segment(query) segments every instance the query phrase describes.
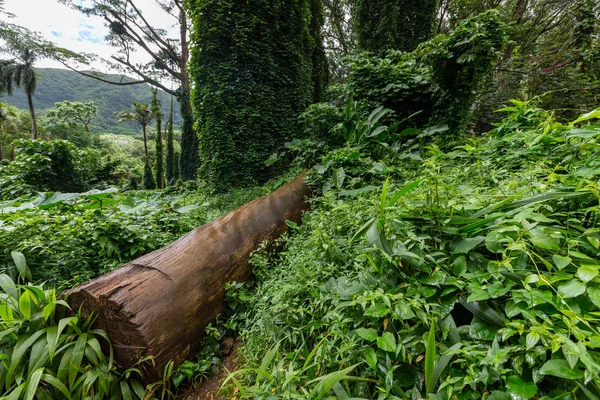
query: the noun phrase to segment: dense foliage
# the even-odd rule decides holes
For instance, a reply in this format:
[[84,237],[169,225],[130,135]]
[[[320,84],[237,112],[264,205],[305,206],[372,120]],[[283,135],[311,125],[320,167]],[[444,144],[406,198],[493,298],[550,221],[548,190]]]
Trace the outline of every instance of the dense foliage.
[[0,200],[17,197],[23,194],[35,193],[37,191],[49,191],[80,192],[88,190],[92,187],[109,183],[113,179],[112,174],[114,164],[108,159],[101,157],[98,151],[89,149],[81,150],[68,141],[59,140],[49,141],[20,140],[13,143],[16,155],[13,162],[0,166]]
[[[236,398],[254,398],[268,395],[278,398],[323,398],[330,392],[338,398],[392,399],[407,398],[470,399],[597,398],[600,372],[596,358],[600,330],[595,316],[600,310],[598,279],[600,238],[596,224],[598,209],[598,144],[600,129],[596,126],[562,125],[533,104],[514,102],[506,119],[483,139],[463,139],[463,144],[445,153],[435,146],[397,145],[382,154],[375,142],[336,150],[322,160],[312,178],[313,182],[334,182],[324,197],[313,201],[313,208],[287,240],[279,256],[265,251],[255,256],[256,286],[233,284],[228,292],[236,314],[229,324],[241,331],[248,367],[236,373]],[[580,120],[600,115],[597,111]]]
[[143,192],[116,194],[116,189],[79,194],[43,193],[38,196],[0,202],[0,238],[0,267],[10,262],[10,252],[16,250],[26,255],[35,282],[45,281],[57,287],[65,288],[81,283],[173,241],[178,237],[236,207],[265,193],[264,188],[254,188],[213,197],[193,192],[174,194]]
[[[24,88],[5,100],[29,111],[0,103],[0,398],[5,399],[173,399],[180,388],[218,371],[219,358],[239,343],[238,368],[225,378],[223,395],[230,399],[389,400],[405,399],[564,400],[600,399],[600,230],[598,226],[600,152],[600,109],[580,115],[597,107],[600,96],[600,2],[593,0],[156,0],[152,6],[177,29],[160,29],[141,0],[60,1],[86,14],[103,17],[109,29],[106,41],[118,51],[111,60],[158,89],[152,102],[147,84],[136,86],[126,76],[32,68],[37,59],[48,58],[69,64],[98,59],[59,48],[23,27],[0,20],[1,49],[13,58],[0,60],[0,91]],[[275,243],[263,244],[252,256],[255,280],[227,283],[225,289],[231,310],[206,327],[200,351],[177,367],[172,360],[163,370],[161,381],[143,387],[139,368],[124,370],[114,363],[109,337],[68,307],[61,292],[168,244],[189,231],[277,187],[307,168],[313,205],[300,225],[287,221],[288,232]],[[182,131],[174,130],[173,102],[178,101]],[[171,113],[163,127],[165,93],[170,93]],[[132,55],[137,49],[149,58],[138,64]],[[120,131],[131,135],[99,135],[100,129]],[[275,176],[267,187],[233,188],[260,184]],[[0,0],[0,16],[11,18]]]
[[439,36],[422,45],[412,53],[389,51],[384,58],[373,57],[364,53],[353,56],[349,81],[350,90],[356,100],[368,100],[372,105],[381,104],[395,111],[398,117],[405,118],[420,112],[416,120],[418,125],[446,123],[456,132],[463,125],[476,97],[477,89],[490,73],[495,62],[499,56],[505,41],[503,27],[496,12],[491,11],[463,21],[449,36]]
[[[112,357],[112,348],[105,332],[92,328],[92,319],[82,320],[79,315],[68,315],[68,306],[64,300],[58,299],[56,290],[24,283],[31,277],[26,260],[22,253],[12,252],[14,263],[12,276],[0,274],[1,289],[0,294],[0,350],[2,354],[0,366],[0,391],[9,399],[85,399],[92,395],[104,399],[132,399],[132,394],[141,399],[146,391],[140,382],[141,374],[136,367],[120,373]],[[103,353],[102,346],[110,349],[108,357]]]
[[415,50],[419,44],[431,38],[433,32],[434,22],[438,6],[438,0],[355,0],[354,15],[359,48],[378,54],[382,54],[389,50],[396,50],[409,52]]
[[310,102],[313,41],[309,33],[310,9],[308,0],[280,1],[258,1],[247,3],[232,1],[196,0],[191,7],[194,23],[193,41],[195,45],[192,55],[191,72],[196,88],[193,95],[193,102],[196,112],[198,133],[200,137],[201,177],[218,190],[266,181],[272,171],[264,169],[264,162],[274,150],[297,134],[296,118]]

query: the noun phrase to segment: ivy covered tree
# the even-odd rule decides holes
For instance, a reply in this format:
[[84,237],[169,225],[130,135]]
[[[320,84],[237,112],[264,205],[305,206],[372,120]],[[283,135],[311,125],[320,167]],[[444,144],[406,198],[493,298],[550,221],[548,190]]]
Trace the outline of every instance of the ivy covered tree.
[[177,174],[175,169],[179,167],[175,162],[174,146],[173,129],[173,100],[171,102],[170,114],[165,126],[166,136],[166,184],[171,186],[174,182],[174,179]]
[[389,51],[385,58],[373,56],[369,53],[360,53],[352,58],[352,71],[349,81],[349,89],[356,100],[368,102],[373,106],[382,105],[395,111],[398,118],[408,118],[412,116],[411,123],[420,126],[429,126],[439,124],[447,124],[453,133],[457,133],[464,127],[479,90],[485,78],[489,76],[504,47],[505,39],[504,25],[495,11],[488,12],[466,19],[448,36],[441,35],[425,43],[414,52],[408,53],[397,51]]
[[[193,48],[190,68],[195,87],[193,102],[196,112],[202,162],[200,170],[201,176],[217,190],[263,182],[271,176],[271,170],[264,167],[266,161],[275,149],[298,134],[297,117],[310,102],[312,91],[311,76],[314,41],[309,32],[311,17],[309,0],[282,0],[245,2],[213,0],[189,1],[193,23]],[[186,146],[182,144],[182,157]]]
[[329,77],[329,69],[322,36],[324,21],[324,13],[322,0],[310,0],[310,9],[311,13],[310,28],[310,33],[314,43],[312,55],[312,87],[313,85],[312,101],[316,103],[324,100],[325,92]]
[[155,87],[152,91],[153,96],[152,101],[152,113],[156,123],[156,136],[155,140],[156,146],[156,187],[159,189],[164,189],[165,185],[164,168],[164,156],[162,136],[162,119],[163,115],[161,109],[161,104],[158,98],[158,91]]
[[356,0],[354,9],[355,27],[357,33],[359,48],[378,54],[382,54],[387,50],[391,49],[403,51],[412,51],[421,43],[432,37],[438,4],[438,0]]

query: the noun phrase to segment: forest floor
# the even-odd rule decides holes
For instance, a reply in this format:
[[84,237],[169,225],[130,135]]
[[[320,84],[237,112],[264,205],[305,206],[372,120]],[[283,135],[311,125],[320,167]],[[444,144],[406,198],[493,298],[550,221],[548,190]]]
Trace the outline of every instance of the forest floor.
[[222,361],[220,365],[218,373],[202,379],[198,384],[192,385],[189,389],[184,391],[178,398],[182,400],[227,400],[227,398],[217,394],[227,376],[231,372],[238,368],[238,364],[237,357],[238,349],[241,343],[233,338],[227,338],[223,341],[227,343],[227,339],[231,339],[231,343],[229,346],[225,345],[226,351],[225,349]]

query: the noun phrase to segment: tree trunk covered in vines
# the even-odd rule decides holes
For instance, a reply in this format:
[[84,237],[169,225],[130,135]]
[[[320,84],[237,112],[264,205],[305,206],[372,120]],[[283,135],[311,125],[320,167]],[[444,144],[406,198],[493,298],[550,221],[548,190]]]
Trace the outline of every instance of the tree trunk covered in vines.
[[310,33],[314,42],[314,46],[312,56],[312,83],[313,87],[312,102],[316,103],[324,100],[325,90],[328,83],[329,71],[325,50],[323,45],[322,28],[324,23],[323,8],[322,0],[311,0],[310,3],[311,12]]
[[419,44],[430,39],[433,34],[436,14],[438,7],[438,0],[356,0],[354,11],[354,17],[359,46],[361,49],[381,55],[386,51],[392,49],[409,52],[414,50]]
[[[209,185],[217,191],[224,191],[232,187],[260,184],[275,175],[278,167],[265,167],[265,161],[286,143],[301,134],[297,120],[298,115],[310,104],[313,92],[312,77],[313,66],[312,59],[314,43],[310,35],[310,0],[293,0],[249,1],[192,0],[188,2],[193,25],[194,43],[190,65],[190,74],[194,82],[193,100],[200,143],[201,166],[199,172]],[[182,175],[184,171],[184,151],[188,151],[187,146],[182,142]]]

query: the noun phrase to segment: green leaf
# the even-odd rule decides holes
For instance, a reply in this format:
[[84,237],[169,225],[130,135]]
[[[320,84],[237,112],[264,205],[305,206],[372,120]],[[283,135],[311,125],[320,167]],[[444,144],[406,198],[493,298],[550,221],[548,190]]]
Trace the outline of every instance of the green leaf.
[[540,336],[538,333],[534,332],[530,332],[526,337],[526,349],[530,349],[534,347],[538,342],[540,338]]
[[324,376],[308,382],[309,384],[317,381],[319,382],[315,388],[311,392],[311,396],[308,398],[322,399],[337,383],[348,375],[356,366],[356,365],[344,369],[336,372],[334,372]]
[[557,290],[560,296],[564,298],[574,298],[579,296],[586,292],[586,285],[580,281],[575,279],[572,279],[567,283],[560,285]]
[[377,356],[375,350],[371,347],[367,347],[365,350],[365,357],[367,364],[372,368],[370,369],[376,370],[377,364]]
[[5,293],[16,300],[19,300],[19,293],[15,284],[13,280],[6,274],[0,274],[0,286]]
[[40,330],[35,332],[29,336],[24,336],[19,339],[15,345],[11,356],[10,363],[9,367],[7,371],[5,384],[7,388],[10,386],[10,382],[13,377],[13,374],[16,370],[24,356],[31,346],[36,342],[39,337],[45,333],[45,330]]
[[389,309],[385,304],[381,303],[377,303],[377,304],[371,306],[365,310],[364,315],[365,316],[379,317],[383,317],[387,315],[388,314],[390,310]]
[[424,371],[425,375],[426,391],[427,394],[433,394],[434,387],[436,383],[434,380],[434,375],[435,361],[437,357],[436,352],[435,327],[435,321],[432,321],[430,329],[428,335],[426,344],[425,361]]
[[[373,218],[368,221],[357,231],[353,237],[352,236],[351,242],[353,242],[358,238],[366,234],[366,232],[370,230],[373,226],[377,224],[377,222],[378,218]],[[1,274],[0,277],[1,279]]]
[[41,380],[53,386],[61,392],[67,399],[71,399],[71,395],[64,383],[60,381],[60,380],[53,376],[48,374],[43,374],[41,378]]
[[464,238],[456,242],[451,245],[454,254],[461,253],[467,253],[483,242],[487,238],[483,236],[478,236],[471,238]]
[[600,118],[600,108],[598,108],[594,110],[587,113],[583,114],[578,118],[575,121],[571,122],[571,125],[586,121],[593,119],[597,119]]
[[120,384],[121,393],[122,397],[121,396],[122,400],[131,400],[133,399],[131,391],[127,382],[125,381],[121,381]]
[[589,265],[583,265],[577,269],[577,277],[586,283],[598,276],[600,266],[592,265],[587,264]]
[[434,384],[438,382],[443,372],[446,368],[450,361],[453,356],[452,352],[461,348],[463,343],[456,343],[451,347],[447,350],[446,354],[441,355],[439,359],[435,363],[432,380],[433,380]]
[[580,379],[584,377],[584,372],[578,369],[572,369],[566,360],[558,359],[554,359],[548,361],[543,365],[539,371],[540,375],[549,375],[554,376],[565,379],[572,380]]
[[76,377],[79,372],[79,368],[83,359],[85,348],[87,344],[88,334],[84,333],[79,336],[73,348],[68,367],[69,371],[68,378],[69,387],[73,390]]
[[422,183],[422,179],[418,179],[413,181],[406,184],[398,191],[394,194],[388,202],[387,206],[390,207],[394,205],[401,197],[409,193],[417,187]]
[[534,383],[530,382],[525,382],[521,377],[514,375],[508,377],[506,384],[506,388],[511,395],[512,400],[527,400],[532,398],[536,395],[538,388]]
[[23,280],[31,281],[32,279],[31,273],[27,265],[25,257],[21,252],[13,251],[11,253],[12,257],[18,272],[20,276]]
[[24,396],[24,400],[33,400],[41,378],[45,369],[46,368],[42,367],[37,369],[28,377],[27,381],[27,385]]
[[567,266],[572,262],[571,258],[567,256],[553,255],[552,258],[556,267],[560,270],[564,269]]
[[504,327],[505,325],[503,316],[483,302],[468,302],[462,297],[460,297],[459,300],[462,305],[470,311],[476,316],[485,321],[498,327]]
[[360,328],[354,331],[362,338],[371,342],[377,340],[378,334],[377,336],[377,332],[374,329],[370,328]]
[[580,389],[583,391],[587,398],[587,400],[600,400],[596,395],[595,395],[588,389],[579,382],[576,382]]
[[467,302],[472,303],[477,301],[486,300],[490,298],[492,296],[485,290],[479,289],[472,292],[467,299]]
[[134,380],[129,381],[129,382],[134,392],[137,396],[139,399],[143,399],[145,394],[145,390],[141,383],[139,381],[135,380]]
[[390,352],[395,353],[396,349],[396,341],[395,337],[392,333],[388,332],[385,332],[382,336],[377,339],[377,347],[387,352]]
[[588,287],[587,289],[587,293],[591,300],[598,309],[600,309],[600,288],[594,287]]
[[453,271],[455,275],[459,276],[467,270],[466,256],[462,255],[456,258],[453,263]]
[[560,250],[561,248],[558,242],[553,238],[545,233],[544,231],[535,229],[529,233],[531,233],[530,240],[533,245],[538,248],[548,250]]
[[30,318],[32,311],[32,301],[31,297],[30,292],[29,292],[25,290],[22,294],[19,299],[19,311],[23,318],[28,319]]

